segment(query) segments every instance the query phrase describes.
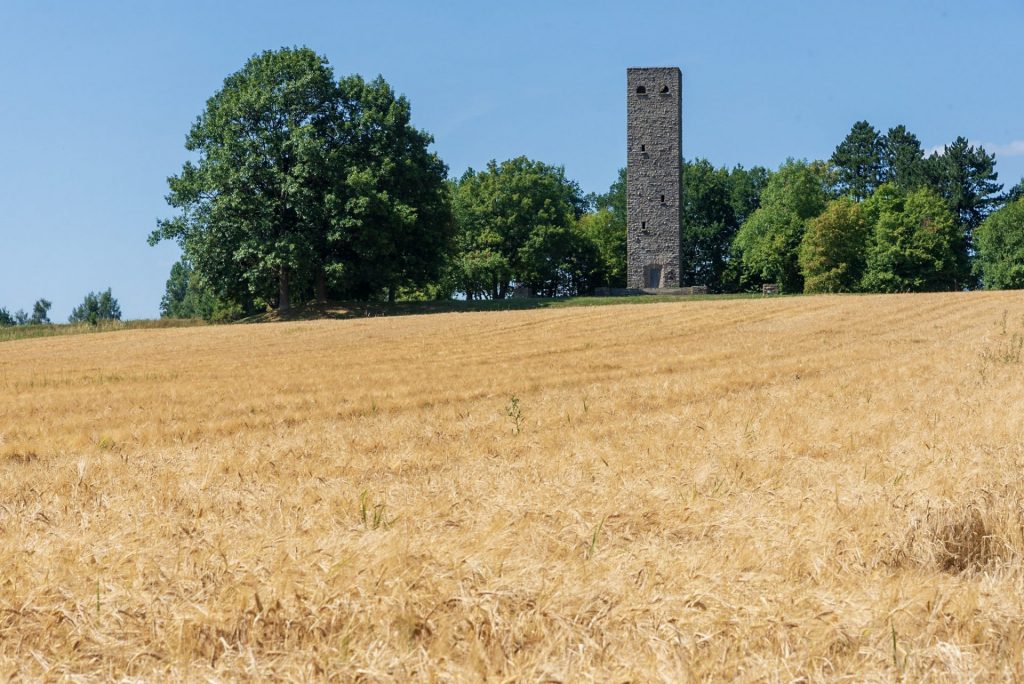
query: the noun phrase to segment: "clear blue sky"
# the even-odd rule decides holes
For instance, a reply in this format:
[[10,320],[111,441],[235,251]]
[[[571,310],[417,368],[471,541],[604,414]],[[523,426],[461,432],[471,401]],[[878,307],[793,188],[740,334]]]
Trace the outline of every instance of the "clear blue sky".
[[209,96],[254,53],[283,46],[307,45],[328,58],[337,74],[382,75],[412,102],[414,124],[431,132],[451,174],[521,154],[561,166],[588,191],[605,191],[625,161],[625,67],[679,64],[684,74],[684,156],[707,158],[717,165],[779,165],[786,157],[827,158],[855,121],[865,118],[881,130],[903,122],[931,149],[962,135],[997,153],[1000,180],[1009,186],[1024,177],[1024,5],[1023,1],[755,2],[708,1],[646,2],[388,2],[285,2],[2,0],[0,7],[0,130],[4,135],[0,183],[0,307],[29,309],[38,296],[53,300],[52,318],[62,322],[86,292],[112,287],[126,318],[156,317],[168,272],[179,251],[169,242],[152,249],[145,242],[158,217],[166,217],[166,178],[185,162],[184,136]]

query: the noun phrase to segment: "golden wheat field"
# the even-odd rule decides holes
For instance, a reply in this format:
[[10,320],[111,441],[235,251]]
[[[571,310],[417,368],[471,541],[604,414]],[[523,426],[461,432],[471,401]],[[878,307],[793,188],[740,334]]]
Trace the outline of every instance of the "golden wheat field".
[[999,681],[1024,679],[1024,364],[1020,358],[1024,297],[1019,292],[708,301],[119,332],[6,342],[0,354],[0,678],[37,680],[644,681]]

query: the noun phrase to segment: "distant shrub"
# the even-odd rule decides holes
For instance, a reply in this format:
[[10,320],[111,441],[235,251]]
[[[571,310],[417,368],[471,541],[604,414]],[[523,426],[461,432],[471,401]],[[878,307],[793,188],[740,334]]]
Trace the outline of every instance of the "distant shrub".
[[121,314],[119,303],[112,295],[110,287],[106,291],[99,293],[91,293],[87,294],[82,304],[75,308],[69,318],[70,323],[89,323],[95,325],[101,321],[120,320]]

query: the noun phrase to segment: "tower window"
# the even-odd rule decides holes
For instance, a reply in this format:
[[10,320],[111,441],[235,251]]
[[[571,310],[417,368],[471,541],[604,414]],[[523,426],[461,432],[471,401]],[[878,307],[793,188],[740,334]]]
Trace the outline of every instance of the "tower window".
[[646,148],[644,144],[641,144],[641,152],[645,152],[646,150]]
[[665,202],[665,196],[663,193],[661,196],[661,203],[664,204]]
[[641,227],[642,229],[646,229],[646,221],[641,221]]
[[661,95],[662,94],[667,94],[669,93],[669,89],[667,85],[663,85],[660,90]]
[[638,94],[646,94],[646,90],[645,86],[641,85],[636,87],[636,93]]

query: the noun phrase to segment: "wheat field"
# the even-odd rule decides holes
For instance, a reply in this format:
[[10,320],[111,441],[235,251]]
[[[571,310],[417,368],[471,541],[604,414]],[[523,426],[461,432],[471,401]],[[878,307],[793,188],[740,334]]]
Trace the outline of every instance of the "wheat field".
[[361,681],[1000,681],[1024,679],[1024,364],[1021,359],[1024,299],[1019,292],[707,301],[118,332],[6,342],[0,351],[0,678],[78,681],[267,679]]

